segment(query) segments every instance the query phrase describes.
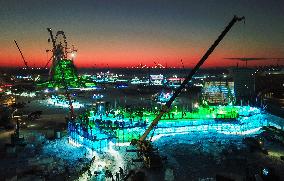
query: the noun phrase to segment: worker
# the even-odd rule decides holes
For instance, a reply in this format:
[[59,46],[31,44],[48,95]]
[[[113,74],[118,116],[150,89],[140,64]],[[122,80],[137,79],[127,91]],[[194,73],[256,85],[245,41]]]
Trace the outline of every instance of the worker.
[[119,181],[119,172],[116,172],[116,181]]
[[123,174],[123,170],[120,166],[119,169],[120,177],[123,178],[124,172]]

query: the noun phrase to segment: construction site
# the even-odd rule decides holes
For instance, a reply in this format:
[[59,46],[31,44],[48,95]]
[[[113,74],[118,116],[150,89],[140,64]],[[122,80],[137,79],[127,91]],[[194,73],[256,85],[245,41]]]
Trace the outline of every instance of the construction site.
[[[203,88],[203,94],[191,92],[193,79],[203,64],[235,24],[244,21],[244,17],[234,16],[210,47],[194,67],[187,72],[187,76],[180,78],[170,78],[171,82],[161,86],[158,80],[160,75],[150,76],[147,82],[140,81],[136,76],[128,81],[117,81],[97,81],[102,77],[97,76],[95,81],[91,76],[79,74],[74,64],[76,51],[75,47],[69,48],[64,31],[59,31],[54,35],[52,29],[46,28],[50,36],[48,40],[51,46],[52,55],[46,64],[45,69],[50,65],[48,77],[40,79],[33,80],[35,87],[33,91],[19,93],[9,87],[3,88],[5,96],[14,96],[13,103],[16,107],[11,117],[15,124],[15,129],[8,132],[1,132],[0,140],[6,143],[0,147],[5,148],[5,156],[0,162],[6,166],[0,169],[3,180],[123,180],[127,181],[148,180],[152,181],[161,180],[169,181],[178,180],[197,180],[201,181],[226,180],[242,181],[247,180],[284,180],[284,119],[267,112],[264,106],[260,106],[241,103],[237,104],[234,93],[228,84],[222,87]],[[15,45],[19,51],[28,71],[30,69],[16,40]],[[210,98],[213,89],[221,99]],[[136,82],[143,82],[141,86]],[[217,104],[218,99],[223,102]],[[135,84],[129,84],[135,80]]]

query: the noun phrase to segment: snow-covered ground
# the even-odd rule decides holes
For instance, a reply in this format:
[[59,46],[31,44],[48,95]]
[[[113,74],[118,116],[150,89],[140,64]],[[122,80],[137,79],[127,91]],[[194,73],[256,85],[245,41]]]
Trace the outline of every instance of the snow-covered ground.
[[72,174],[75,175],[81,171],[91,160],[92,159],[91,150],[85,147],[81,146],[79,146],[69,143],[68,138],[69,137],[64,137],[64,138],[52,141],[49,141],[45,142],[42,148],[41,156],[44,157],[48,157],[53,158],[56,160],[60,160],[55,163],[56,167],[62,168],[60,171],[59,169],[57,174],[62,174],[67,172]]
[[59,159],[62,159],[62,162],[57,162],[59,167],[68,167],[70,173],[79,173],[77,180],[107,180],[111,178],[106,178],[106,170],[108,170],[114,175],[120,171],[120,167],[124,170],[132,168],[130,164],[132,158],[134,158],[133,154],[126,154],[126,147],[121,147],[115,146],[115,144],[111,142],[108,149],[104,152],[94,151],[87,148],[74,142],[67,137],[65,137],[59,140],[51,141],[45,143],[42,150],[42,156],[47,156]]
[[242,140],[243,136],[237,135],[226,135],[218,133],[201,133],[203,134],[195,133],[188,134],[182,134],[171,136],[165,136],[155,141],[153,144],[159,148],[160,154],[167,157],[167,167],[172,168],[174,173],[174,177],[179,180],[198,180],[198,178],[213,178],[215,174],[208,174],[213,170],[217,171],[215,169],[217,165],[221,164],[222,160],[222,155],[223,151],[227,149],[231,146],[235,149],[239,150],[243,147]]
[[68,137],[64,137],[64,138],[52,141],[47,141],[44,145],[42,150],[44,155],[45,154],[47,155],[59,157],[71,163],[81,158],[87,157],[85,158],[92,159],[88,157],[90,154],[90,150],[87,148],[82,146],[78,146],[73,144],[68,141]]

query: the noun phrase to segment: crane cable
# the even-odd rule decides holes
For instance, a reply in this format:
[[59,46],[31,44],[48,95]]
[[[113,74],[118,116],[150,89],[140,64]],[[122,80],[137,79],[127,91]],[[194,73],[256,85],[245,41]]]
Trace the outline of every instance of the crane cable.
[[[241,49],[241,53],[243,56],[244,59],[246,56],[246,50],[248,46],[247,47],[248,43],[248,40],[247,42],[245,29],[246,25],[245,27],[246,23],[245,22],[246,20],[244,19],[243,27],[241,27],[241,37],[242,41],[241,39],[242,42],[240,43]],[[245,60],[245,66],[247,69],[247,64],[248,62],[247,61],[249,60]]]

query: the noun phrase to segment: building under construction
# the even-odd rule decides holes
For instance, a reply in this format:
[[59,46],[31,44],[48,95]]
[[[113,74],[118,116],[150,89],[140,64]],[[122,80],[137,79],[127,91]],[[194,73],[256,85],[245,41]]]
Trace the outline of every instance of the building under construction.
[[74,60],[75,54],[78,51],[74,49],[74,45],[71,50],[68,46],[65,34],[63,31],[58,31],[54,37],[52,30],[49,28],[47,29],[50,34],[50,38],[49,40],[52,44],[52,50],[46,50],[52,52],[52,55],[46,65],[46,68],[50,61],[51,62],[48,81],[39,83],[38,84],[39,87],[50,88],[65,88],[65,87],[69,88],[92,87],[96,85],[93,81],[84,77],[80,77],[74,64]]

